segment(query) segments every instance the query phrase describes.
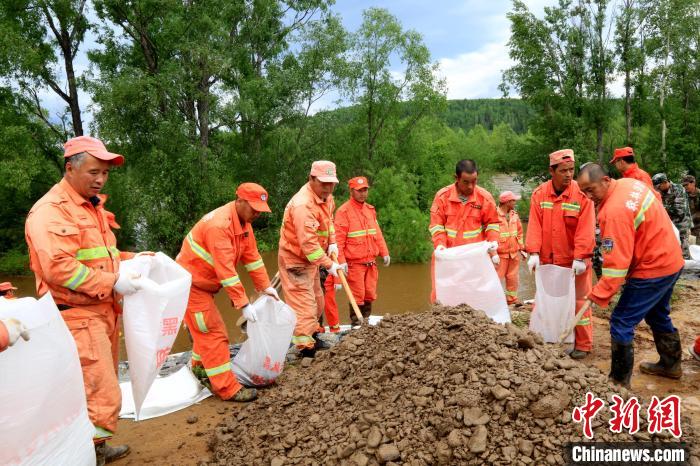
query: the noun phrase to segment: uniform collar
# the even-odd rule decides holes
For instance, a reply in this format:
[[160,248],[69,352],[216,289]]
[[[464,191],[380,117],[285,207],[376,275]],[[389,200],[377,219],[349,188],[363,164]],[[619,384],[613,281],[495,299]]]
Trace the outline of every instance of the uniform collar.
[[352,206],[358,209],[363,209],[366,203],[361,203],[355,200],[351,197],[349,200]]
[[632,174],[638,170],[638,164],[636,163],[632,163],[628,169],[624,172],[622,176],[624,177],[628,177]]
[[310,185],[307,181],[306,186],[306,187],[314,200],[316,204],[324,204],[327,202],[325,201],[324,201],[318,196],[316,194],[310,186]]
[[[62,178],[58,185],[74,204],[79,205],[87,204],[92,206],[92,204],[89,200],[78,194],[75,190],[65,178]],[[106,201],[108,196],[104,194],[100,194],[97,196],[100,200],[100,204],[97,206],[103,206]]]
[[246,228],[243,228],[242,226],[235,207],[235,201],[231,203],[231,223],[233,230],[234,235],[240,235],[244,234],[250,226],[246,224]]
[[[451,185],[451,189],[449,199],[449,201],[462,203],[462,200],[455,184],[454,183]],[[480,199],[479,186],[475,186],[473,193],[469,197],[466,203],[475,203]]]
[[600,202],[599,208],[603,206],[604,204],[612,195],[617,186],[618,182],[616,180],[612,179],[611,179],[609,187],[607,192],[604,198],[601,203]]
[[568,187],[564,190],[560,196],[557,196],[555,189],[553,185],[553,181],[551,179],[547,182],[548,184],[548,195],[554,198],[563,197],[567,198],[567,199],[571,197],[571,192],[573,188],[574,181],[572,179],[572,181]]

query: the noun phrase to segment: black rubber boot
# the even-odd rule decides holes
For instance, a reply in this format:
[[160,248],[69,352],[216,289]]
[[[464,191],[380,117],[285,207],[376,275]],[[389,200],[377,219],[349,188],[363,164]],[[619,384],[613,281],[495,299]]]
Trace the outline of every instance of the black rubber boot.
[[305,348],[299,351],[300,357],[303,358],[314,358],[317,350],[315,346],[314,348]]
[[[355,314],[352,304],[349,304],[349,311],[350,321],[352,326],[356,326],[360,325],[359,321]],[[362,306],[357,306],[359,307],[361,312],[362,312]]]
[[370,316],[372,312],[372,302],[368,302],[361,306],[360,309],[364,319],[367,320]]
[[103,442],[95,445],[96,461],[96,465],[103,465],[117,460],[126,456],[130,453],[130,447],[126,445],[109,446],[106,442]]
[[627,388],[630,388],[630,381],[633,369],[634,361],[634,348],[633,343],[625,344],[611,340],[611,369],[609,375],[609,379],[616,384],[621,385]]
[[653,332],[654,340],[660,359],[657,363],[644,362],[640,364],[639,368],[642,373],[676,379],[681,378],[682,374],[681,360],[682,358],[682,350],[680,336],[678,332],[670,333],[661,333]]

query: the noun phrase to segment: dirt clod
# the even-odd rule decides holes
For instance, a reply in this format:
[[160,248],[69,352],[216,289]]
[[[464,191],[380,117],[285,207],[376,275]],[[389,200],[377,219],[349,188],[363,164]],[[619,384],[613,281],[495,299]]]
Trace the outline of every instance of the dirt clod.
[[197,416],[189,416],[188,418],[187,416],[186,422],[189,424],[193,424],[199,421]]

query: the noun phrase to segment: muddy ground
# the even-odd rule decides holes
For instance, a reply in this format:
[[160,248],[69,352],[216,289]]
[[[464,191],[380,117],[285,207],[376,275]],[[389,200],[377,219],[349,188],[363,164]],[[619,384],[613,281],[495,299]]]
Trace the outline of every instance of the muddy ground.
[[[212,397],[197,405],[170,415],[137,423],[130,420],[121,420],[114,443],[128,443],[132,448],[132,454],[114,464],[120,465],[134,464],[196,464],[210,456],[207,445],[210,435],[218,424],[228,422],[240,409],[239,405],[220,401]],[[683,414],[688,415],[695,429],[700,431],[700,364],[694,360],[684,351],[684,377],[679,381],[675,381],[644,375],[635,370],[632,380],[632,389],[643,401],[648,401],[652,395],[663,397],[673,393],[681,396],[683,403]],[[683,280],[677,287],[672,317],[676,326],[681,332],[684,349],[691,345],[696,335],[700,334],[700,281]],[[609,366],[609,329],[606,311],[596,310],[594,317],[594,338],[595,346],[592,354],[585,360],[585,364],[595,366],[607,373]],[[642,322],[635,337],[636,361],[653,359],[656,354],[652,337],[648,327]],[[304,369],[292,366],[287,368],[291,372]],[[261,396],[266,396],[263,389]]]

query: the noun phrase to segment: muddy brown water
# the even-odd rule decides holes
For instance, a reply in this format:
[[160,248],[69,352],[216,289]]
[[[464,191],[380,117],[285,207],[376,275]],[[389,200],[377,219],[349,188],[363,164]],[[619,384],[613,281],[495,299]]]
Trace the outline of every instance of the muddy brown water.
[[[430,275],[430,264],[404,264],[398,263],[386,268],[379,264],[380,272],[378,286],[378,298],[373,307],[373,315],[415,313],[428,309],[431,286]],[[240,311],[233,308],[225,292],[221,291],[216,296],[217,305],[227,326],[232,343],[240,342],[245,339],[235,324],[240,315]],[[36,296],[34,276],[13,277],[0,275],[0,282],[11,281],[18,289],[17,296]],[[526,270],[524,261],[521,261],[519,298],[530,299],[534,297],[534,279]],[[337,293],[337,299],[341,324],[349,324],[349,312],[347,298],[342,291]],[[191,350],[191,344],[185,330],[181,329],[174,344],[172,353]],[[271,277],[277,272],[277,251],[262,253],[268,272]],[[254,287],[247,273],[241,267],[240,274],[245,288],[249,293],[249,297],[254,300]],[[126,359],[125,348],[122,343],[120,358]]]

